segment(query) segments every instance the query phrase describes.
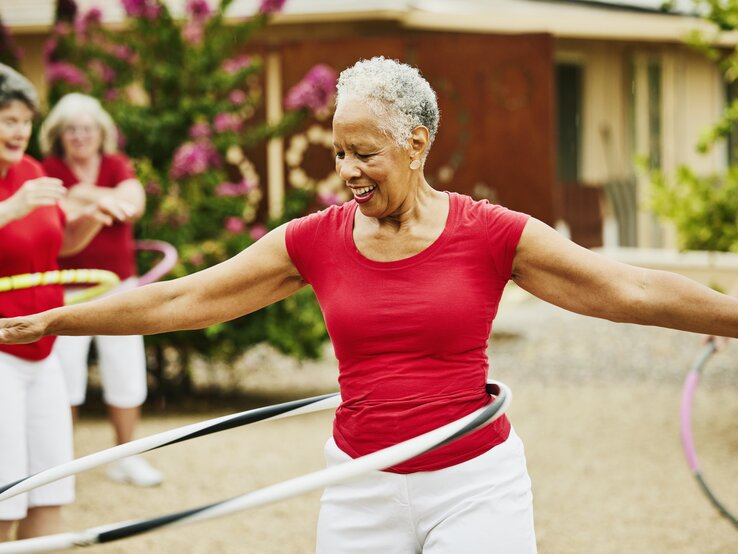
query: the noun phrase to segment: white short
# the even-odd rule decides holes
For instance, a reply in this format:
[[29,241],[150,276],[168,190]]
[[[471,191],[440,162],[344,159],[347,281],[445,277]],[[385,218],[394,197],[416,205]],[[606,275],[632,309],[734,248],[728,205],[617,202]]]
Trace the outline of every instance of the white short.
[[[0,483],[6,484],[53,466],[70,461],[73,457],[72,421],[60,365],[54,353],[42,361],[27,361],[0,351]],[[4,501],[0,502],[0,520],[20,520],[26,516],[28,508],[43,506],[57,506],[71,503],[74,499],[74,478],[70,477],[46,485]]]
[[58,356],[62,366],[71,405],[78,406],[84,403],[87,389],[88,357],[91,344],[94,338],[98,359],[104,400],[107,405],[122,408],[136,407],[142,405],[147,395],[146,370],[146,361],[143,338],[139,336],[59,336],[53,349]]
[[[527,471],[523,443],[513,430],[506,441],[472,460],[440,470],[403,475],[378,471],[343,484],[328,487],[322,497],[318,526],[316,550],[318,554],[533,554],[537,551],[533,520],[531,484]],[[325,446],[326,460],[329,467],[348,461],[350,457],[339,449],[331,437]]]

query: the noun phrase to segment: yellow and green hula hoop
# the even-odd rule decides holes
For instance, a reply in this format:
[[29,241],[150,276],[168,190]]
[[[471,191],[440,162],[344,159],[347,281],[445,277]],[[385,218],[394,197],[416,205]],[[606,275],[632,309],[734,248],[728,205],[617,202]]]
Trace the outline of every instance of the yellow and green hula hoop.
[[43,272],[21,274],[10,276],[0,277],[0,293],[8,291],[47,285],[95,285],[65,295],[65,304],[74,304],[86,301],[101,295],[111,290],[119,284],[119,277],[111,271],[95,269],[67,269],[65,270],[55,270]]

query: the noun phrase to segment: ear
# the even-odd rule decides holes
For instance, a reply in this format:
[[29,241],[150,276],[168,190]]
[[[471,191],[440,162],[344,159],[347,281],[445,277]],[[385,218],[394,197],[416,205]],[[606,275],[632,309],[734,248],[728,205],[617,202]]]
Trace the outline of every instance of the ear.
[[428,147],[430,136],[429,131],[426,127],[421,125],[413,129],[409,142],[410,144],[410,153],[412,157],[417,157],[418,159],[422,159]]

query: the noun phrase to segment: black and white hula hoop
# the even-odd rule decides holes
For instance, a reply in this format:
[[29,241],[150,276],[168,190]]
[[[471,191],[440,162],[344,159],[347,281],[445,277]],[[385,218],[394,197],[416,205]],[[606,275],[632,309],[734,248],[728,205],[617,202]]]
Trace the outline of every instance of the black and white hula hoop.
[[[486,390],[495,397],[488,405],[450,423],[414,438],[345,463],[284,481],[229,499],[157,517],[104,525],[76,532],[64,533],[0,544],[0,554],[26,554],[90,546],[130,537],[158,529],[208,520],[293,497],[314,490],[346,481],[369,472],[388,468],[449,443],[492,422],[504,413],[513,396],[507,386],[497,381],[489,381]],[[336,393],[276,405],[227,416],[172,430],[111,448],[50,469],[0,488],[0,501],[39,486],[130,455],[250,423],[293,416],[335,407],[340,403],[340,396]]]
[[736,527],[738,527],[738,519],[722,504],[704,479],[701,472],[692,433],[692,409],[695,393],[702,373],[708,361],[716,351],[715,340],[708,343],[700,353],[687,375],[683,386],[681,406],[681,435],[683,450],[689,467],[705,495],[717,510]]

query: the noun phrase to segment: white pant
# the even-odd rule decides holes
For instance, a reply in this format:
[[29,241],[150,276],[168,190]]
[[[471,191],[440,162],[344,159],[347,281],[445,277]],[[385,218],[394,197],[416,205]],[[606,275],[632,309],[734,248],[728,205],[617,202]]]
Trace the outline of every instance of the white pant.
[[[533,519],[531,484],[527,471],[522,441],[512,430],[508,440],[472,460],[442,470],[404,475],[377,471],[346,483],[328,487],[322,497],[317,536],[317,554],[535,554],[536,546]],[[331,437],[325,447],[327,465],[332,466],[348,461],[350,457],[339,449]]]
[[139,336],[59,336],[53,349],[60,359],[71,405],[78,406],[84,403],[87,389],[88,361],[89,349],[94,338],[102,383],[104,401],[107,405],[122,408],[130,408],[140,406],[144,402],[147,393],[146,374],[146,362],[143,338]]
[[[0,351],[0,484],[7,484],[50,467],[70,461],[73,457],[72,430],[71,416],[60,365],[54,354],[41,361],[27,361]],[[0,502],[0,520],[20,520],[26,516],[28,508],[43,506],[56,506],[71,503],[74,499],[74,479],[69,477]]]

